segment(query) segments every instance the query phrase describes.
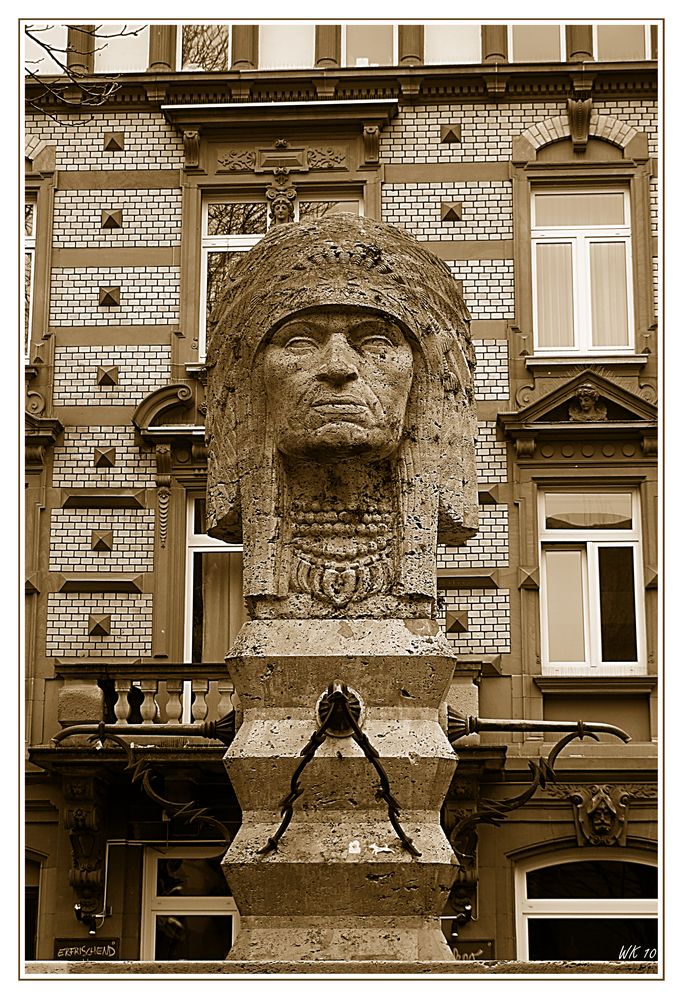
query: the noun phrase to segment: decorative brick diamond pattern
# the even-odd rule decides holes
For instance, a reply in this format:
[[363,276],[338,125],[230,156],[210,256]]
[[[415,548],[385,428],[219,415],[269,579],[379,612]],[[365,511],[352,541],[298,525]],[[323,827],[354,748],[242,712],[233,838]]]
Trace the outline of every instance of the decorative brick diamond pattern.
[[[419,240],[499,240],[512,238],[512,195],[511,182],[470,181],[457,184],[431,183],[384,184],[382,188],[382,221],[404,228]],[[444,217],[444,204],[459,205],[460,220],[454,220],[454,212]]]
[[452,644],[454,653],[462,656],[483,655],[488,656],[511,652],[510,621],[510,605],[509,590],[479,590],[473,589],[456,591],[451,590],[440,593],[438,619],[442,627],[446,628],[446,616],[448,612],[455,613],[466,611],[467,617],[467,632],[450,632],[447,637]]
[[455,547],[439,545],[437,549],[437,567],[444,569],[478,569],[507,566],[509,562],[508,529],[508,505],[487,505],[480,507],[479,533],[472,539],[461,546]]
[[[133,428],[123,427],[71,427],[64,430],[63,441],[54,450],[53,483],[55,487],[73,488],[98,486],[104,488],[140,488],[151,487],[155,484],[154,475],[155,463],[151,449],[140,450],[135,442]],[[112,467],[96,468],[93,463],[94,448],[105,448],[116,447],[116,464]]]
[[495,422],[478,422],[478,437],[476,448],[478,485],[501,483],[507,481],[507,466],[505,442],[497,439]]
[[[54,244],[60,248],[77,248],[127,246],[142,246],[153,247],[179,245],[181,221],[181,190],[136,189],[108,190],[68,190],[55,192],[54,213]],[[120,227],[103,223],[104,214],[116,213],[123,218]]]
[[[51,515],[50,571],[70,573],[99,571],[137,574],[153,571],[154,527],[154,510],[104,509],[67,509],[53,509]],[[94,548],[93,535],[111,535],[111,548]]]
[[[171,346],[142,344],[135,346],[95,346],[87,345],[60,347],[55,348],[54,377],[54,405],[59,406],[82,405],[95,406],[137,405],[145,396],[168,383],[170,379]],[[118,379],[115,383],[100,382],[98,376],[99,368],[118,368]]]
[[[95,594],[84,596],[51,592],[48,596],[46,651],[47,657],[126,657],[149,656],[151,652],[152,618],[152,594],[120,595]],[[95,633],[91,635],[90,630],[94,623],[91,618],[110,618],[110,634],[101,634],[106,629],[94,627]]]
[[[105,267],[97,268],[75,267],[54,267],[52,273],[50,323],[56,326],[102,326],[170,323],[177,322],[179,315],[179,291],[180,269],[175,266],[157,266],[153,267]],[[120,306],[112,307],[99,304],[99,289],[103,286],[116,286],[120,288]]]
[[509,396],[509,380],[508,347],[507,341],[501,340],[473,340],[476,356],[477,364],[474,375],[475,397],[480,400],[506,400]]
[[463,282],[463,296],[473,319],[512,319],[514,315],[514,279],[513,260],[485,260],[447,261],[453,276]]

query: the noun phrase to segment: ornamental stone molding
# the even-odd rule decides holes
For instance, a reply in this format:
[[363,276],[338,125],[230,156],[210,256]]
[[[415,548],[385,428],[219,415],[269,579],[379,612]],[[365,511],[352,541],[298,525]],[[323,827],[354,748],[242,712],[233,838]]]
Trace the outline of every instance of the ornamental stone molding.
[[513,139],[512,152],[512,160],[515,165],[521,165],[534,161],[539,150],[556,141],[571,139],[575,147],[578,143],[581,148],[585,148],[588,138],[596,138],[610,143],[622,149],[625,157],[645,161],[648,157],[647,134],[636,130],[613,115],[603,115],[591,109],[588,121],[589,101],[577,101],[571,98],[567,115],[558,115],[535,123]]

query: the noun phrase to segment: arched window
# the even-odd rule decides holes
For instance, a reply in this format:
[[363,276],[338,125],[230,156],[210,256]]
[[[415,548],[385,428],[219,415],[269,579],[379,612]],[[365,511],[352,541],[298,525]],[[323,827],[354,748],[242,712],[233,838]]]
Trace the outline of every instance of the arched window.
[[537,858],[519,866],[516,871],[517,921],[517,955],[520,960],[656,961],[658,936],[657,869],[650,857],[631,851],[598,850],[555,854],[551,863],[543,863]]

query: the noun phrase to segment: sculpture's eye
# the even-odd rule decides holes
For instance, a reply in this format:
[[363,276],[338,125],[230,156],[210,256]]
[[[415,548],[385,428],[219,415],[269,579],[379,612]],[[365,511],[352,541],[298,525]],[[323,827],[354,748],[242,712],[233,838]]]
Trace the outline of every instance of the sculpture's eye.
[[372,334],[363,336],[356,341],[356,348],[364,352],[379,355],[387,354],[386,352],[395,348],[395,345],[389,336],[382,334]]
[[287,350],[296,353],[305,353],[317,350],[319,346],[318,342],[315,337],[304,334],[298,334],[288,337],[283,345]]

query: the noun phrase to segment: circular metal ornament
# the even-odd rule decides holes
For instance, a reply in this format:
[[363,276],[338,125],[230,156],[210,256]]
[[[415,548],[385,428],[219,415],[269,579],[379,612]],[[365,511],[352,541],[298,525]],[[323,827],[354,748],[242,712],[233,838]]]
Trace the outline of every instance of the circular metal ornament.
[[353,729],[350,725],[342,705],[343,700],[348,707],[348,711],[360,729],[363,723],[365,712],[365,707],[358,692],[344,684],[335,682],[328,687],[319,698],[316,705],[316,714],[318,722],[322,725],[331,710],[332,714],[330,721],[325,731],[327,735],[338,738],[348,737],[353,734]]

